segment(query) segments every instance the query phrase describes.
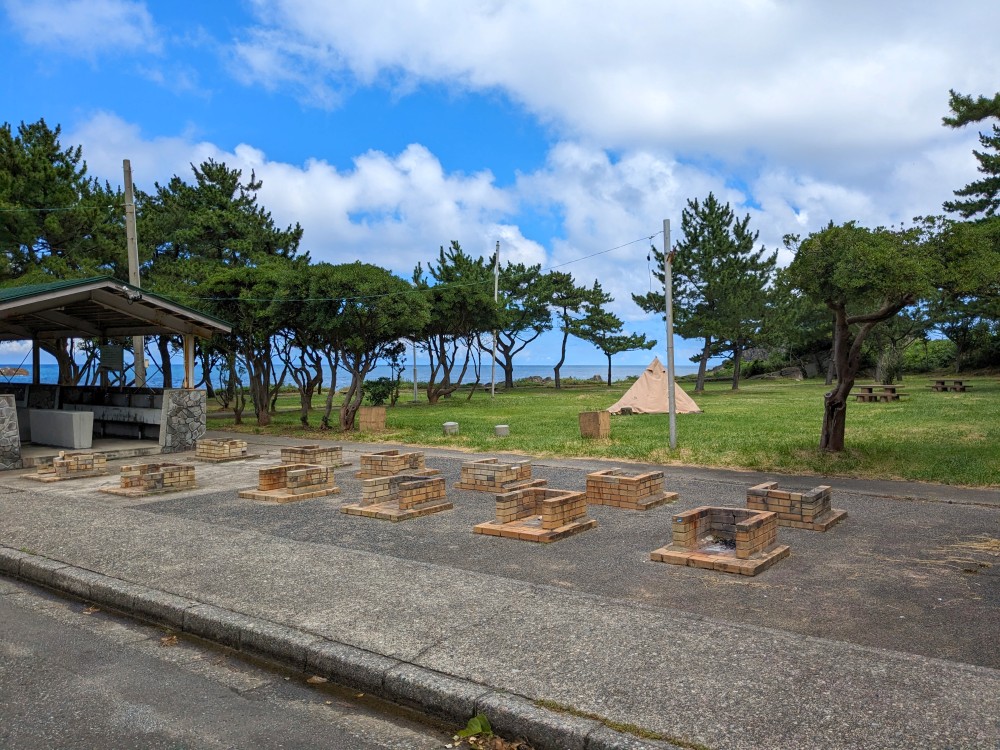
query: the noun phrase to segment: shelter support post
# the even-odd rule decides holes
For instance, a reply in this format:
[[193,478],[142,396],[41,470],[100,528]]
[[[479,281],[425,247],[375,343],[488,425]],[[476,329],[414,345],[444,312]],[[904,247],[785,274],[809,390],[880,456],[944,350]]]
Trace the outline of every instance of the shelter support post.
[[40,384],[40,347],[38,339],[32,339],[32,383],[36,385]]
[[184,377],[182,387],[183,389],[194,389],[194,334],[183,334]]

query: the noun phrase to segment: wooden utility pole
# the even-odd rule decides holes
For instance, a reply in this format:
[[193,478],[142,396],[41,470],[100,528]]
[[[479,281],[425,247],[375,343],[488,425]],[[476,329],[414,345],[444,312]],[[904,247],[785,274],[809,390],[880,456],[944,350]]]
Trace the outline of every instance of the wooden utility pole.
[[[127,248],[129,272],[129,283],[133,286],[139,288],[140,282],[136,225],[136,219],[131,168],[129,159],[124,159],[123,165],[125,192],[125,219]],[[133,336],[134,374],[134,384],[137,388],[145,386],[146,382],[144,336]]]

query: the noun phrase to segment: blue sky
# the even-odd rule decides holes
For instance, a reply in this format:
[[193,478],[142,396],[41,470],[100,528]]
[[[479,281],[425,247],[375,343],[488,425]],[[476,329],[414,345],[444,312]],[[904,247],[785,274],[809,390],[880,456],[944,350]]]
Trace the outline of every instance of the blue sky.
[[[305,249],[316,259],[337,262],[365,258],[405,275],[454,239],[471,253],[488,255],[499,239],[504,258],[570,269],[582,284],[600,278],[628,327],[663,342],[662,321],[634,306],[629,293],[649,290],[645,241],[582,261],[577,259],[658,233],[666,217],[677,234],[685,201],[713,192],[750,217],[765,247],[778,248],[784,233],[808,233],[833,220],[887,225],[940,211],[940,204],[975,175],[976,132],[943,129],[948,90],[994,94],[1000,37],[975,30],[998,28],[1000,5],[984,0],[809,3],[768,0],[472,1],[253,0],[207,3],[125,0],[0,0],[0,38],[6,57],[0,80],[0,121],[62,124],[64,144],[81,144],[91,173],[119,184],[122,158],[130,158],[136,183],[146,190],[210,156],[255,173],[265,182],[260,198],[280,224],[302,223]],[[553,363],[559,354],[549,337],[522,353],[523,364]],[[582,342],[573,342],[570,363],[599,364],[603,357]],[[616,358],[616,364],[645,363],[652,355],[639,351]],[[697,342],[677,342],[678,364],[697,351]]]

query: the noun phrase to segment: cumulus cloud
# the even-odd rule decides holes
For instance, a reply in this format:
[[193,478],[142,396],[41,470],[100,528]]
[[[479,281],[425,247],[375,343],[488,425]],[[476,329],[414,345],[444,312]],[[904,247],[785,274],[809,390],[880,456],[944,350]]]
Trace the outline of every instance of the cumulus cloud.
[[159,35],[145,2],[134,0],[5,0],[4,7],[13,28],[32,44],[66,54],[93,60],[99,55],[125,52],[158,51],[162,48]]
[[432,257],[438,247],[456,239],[472,255],[489,255],[498,237],[511,245],[512,256],[536,263],[545,253],[538,244],[524,238],[518,228],[501,221],[512,214],[515,203],[509,192],[497,187],[489,171],[472,174],[445,172],[439,160],[423,146],[415,144],[394,155],[373,150],[355,157],[351,169],[341,171],[324,160],[312,159],[300,165],[270,160],[264,151],[244,143],[228,151],[187,134],[171,137],[144,138],[139,128],[110,113],[98,113],[67,135],[67,142],[81,143],[91,172],[115,183],[121,182],[121,158],[130,158],[137,187],[151,192],[154,182],[164,183],[174,174],[189,180],[192,165],[212,158],[244,171],[247,176],[252,170],[263,183],[259,199],[281,226],[300,222],[305,230],[302,246],[318,261],[347,262],[361,258],[409,276],[417,262]]
[[789,165],[821,165],[833,176],[864,172],[875,161],[884,169],[902,152],[937,136],[949,89],[990,92],[995,84],[984,61],[1000,56],[1000,41],[991,34],[969,34],[970,23],[981,29],[1000,22],[1000,8],[976,3],[935,4],[845,2],[830,5],[761,0],[686,2],[555,0],[544,3],[444,0],[430,4],[388,0],[377,7],[361,0],[344,0],[332,14],[323,0],[255,0],[260,25],[246,31],[233,48],[248,63],[243,77],[271,87],[293,80],[303,98],[319,106],[331,106],[344,85],[428,81],[479,91],[502,91],[544,121],[552,123],[564,138],[588,140],[609,148],[666,148],[675,153],[709,153],[732,160],[759,153],[778,155]]

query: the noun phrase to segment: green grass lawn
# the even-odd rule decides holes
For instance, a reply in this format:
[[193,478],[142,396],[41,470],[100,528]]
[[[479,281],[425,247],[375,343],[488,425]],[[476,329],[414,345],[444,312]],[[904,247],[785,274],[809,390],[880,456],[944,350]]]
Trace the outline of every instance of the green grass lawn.
[[[929,390],[927,376],[911,376],[905,383],[910,398],[896,403],[849,403],[845,452],[827,455],[817,451],[825,387],[821,381],[748,381],[735,393],[727,383],[710,383],[697,400],[704,413],[677,416],[678,449],[669,451],[667,415],[612,416],[610,440],[584,440],[579,436],[578,412],[603,409],[618,399],[628,386],[578,385],[557,392],[552,386],[522,386],[491,399],[488,392],[477,392],[469,402],[464,391],[434,406],[410,402],[412,395],[405,392],[399,405],[388,409],[387,431],[379,434],[324,432],[302,428],[298,422],[297,396],[283,396],[271,428],[257,428],[251,412],[243,427],[234,428],[232,419],[209,418],[209,429],[236,429],[311,438],[373,440],[464,449],[477,452],[509,451],[538,456],[589,456],[667,464],[695,465],[835,476],[905,479],[974,486],[1000,486],[1000,382],[996,377],[970,379],[973,389],[965,393],[936,393]],[[443,436],[442,422],[459,421],[461,435]],[[492,432],[496,424],[509,424],[511,436],[497,439]],[[681,384],[690,392],[692,382]],[[311,422],[320,422],[316,411]]]

